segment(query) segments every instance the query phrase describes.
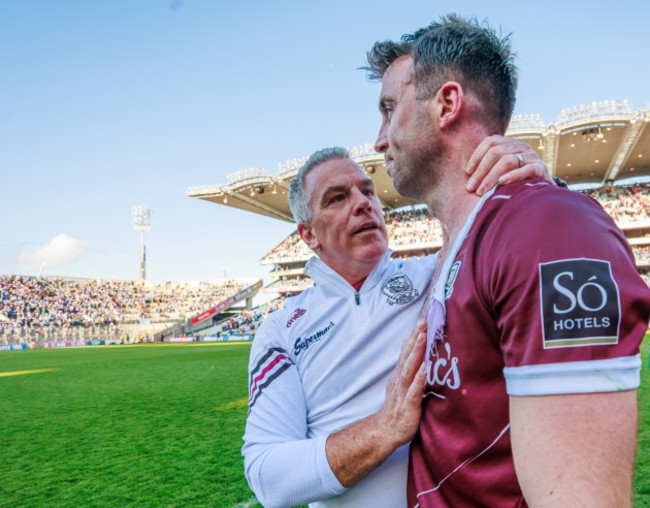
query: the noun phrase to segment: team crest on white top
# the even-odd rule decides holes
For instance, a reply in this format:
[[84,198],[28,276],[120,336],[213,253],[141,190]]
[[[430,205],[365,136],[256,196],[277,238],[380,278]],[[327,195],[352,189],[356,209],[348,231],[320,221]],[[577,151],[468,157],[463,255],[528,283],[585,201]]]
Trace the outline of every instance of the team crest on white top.
[[403,305],[412,302],[419,294],[418,290],[414,288],[410,279],[404,274],[394,276],[389,279],[383,288],[383,294],[387,296],[387,302],[391,305],[396,304]]

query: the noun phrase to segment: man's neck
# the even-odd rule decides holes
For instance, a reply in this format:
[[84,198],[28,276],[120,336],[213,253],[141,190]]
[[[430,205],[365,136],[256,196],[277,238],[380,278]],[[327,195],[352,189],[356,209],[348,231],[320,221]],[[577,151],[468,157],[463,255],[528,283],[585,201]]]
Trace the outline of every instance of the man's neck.
[[380,259],[369,260],[362,262],[356,262],[352,258],[345,261],[337,259],[333,259],[323,256],[321,252],[319,258],[349,284],[354,287],[360,283],[363,284],[369,275],[381,262],[385,254],[385,252]]
[[360,291],[361,287],[362,287],[364,282],[365,282],[365,277],[364,279],[355,283],[351,284],[351,285],[357,292]]
[[471,213],[481,198],[474,193],[470,193],[464,188],[468,177],[464,171],[475,146],[470,146],[464,151],[457,151],[456,154],[443,163],[445,167],[439,168],[438,172],[441,176],[435,187],[429,190],[424,199],[431,214],[441,222],[443,235],[443,247],[441,251],[441,258],[453,243]]
[[441,222],[443,234],[443,245],[440,255],[442,259],[453,244],[470,214],[481,199],[477,194],[468,192],[465,187],[469,177],[465,171],[468,163],[475,149],[489,133],[482,123],[472,119],[471,114],[468,119],[457,126],[457,130],[450,135],[446,141],[447,146],[446,157],[440,161],[440,167],[434,169],[437,179],[436,185],[429,189],[424,200],[433,216]]

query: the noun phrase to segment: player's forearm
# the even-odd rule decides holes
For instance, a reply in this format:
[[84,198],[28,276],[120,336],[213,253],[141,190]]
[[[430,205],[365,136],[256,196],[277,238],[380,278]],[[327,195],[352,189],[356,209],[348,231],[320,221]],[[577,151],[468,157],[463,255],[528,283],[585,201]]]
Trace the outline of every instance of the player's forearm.
[[382,417],[380,413],[370,416],[348,427],[330,435],[327,440],[326,447],[327,459],[331,470],[341,484],[347,488],[354,486],[385,461],[395,450],[409,440],[398,441],[390,438],[390,433],[384,430],[386,424],[382,421]]

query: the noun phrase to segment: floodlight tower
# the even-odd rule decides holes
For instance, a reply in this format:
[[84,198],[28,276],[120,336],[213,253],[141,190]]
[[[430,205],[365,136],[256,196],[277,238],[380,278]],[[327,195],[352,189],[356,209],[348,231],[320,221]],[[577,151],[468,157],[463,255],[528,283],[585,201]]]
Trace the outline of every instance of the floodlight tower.
[[134,230],[141,232],[140,266],[140,278],[144,281],[146,277],[146,249],[144,241],[144,231],[151,231],[151,208],[143,205],[137,205],[132,207],[132,221]]

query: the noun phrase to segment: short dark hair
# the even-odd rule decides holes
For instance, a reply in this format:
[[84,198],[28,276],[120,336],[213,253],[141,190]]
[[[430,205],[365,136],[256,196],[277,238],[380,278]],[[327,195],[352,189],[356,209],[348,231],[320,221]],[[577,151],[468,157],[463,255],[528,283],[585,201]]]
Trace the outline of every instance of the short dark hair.
[[419,99],[431,98],[447,80],[457,81],[467,90],[471,90],[481,101],[484,112],[484,122],[500,134],[505,133],[514,108],[517,82],[517,70],[510,44],[510,34],[502,36],[484,22],[480,23],[474,18],[467,20],[455,14],[450,14],[411,34],[404,34],[399,42],[390,41],[376,42],[371,50],[367,52],[367,66],[363,67],[368,73],[369,80],[381,80],[389,66],[400,57],[408,55],[413,58],[413,76]]

